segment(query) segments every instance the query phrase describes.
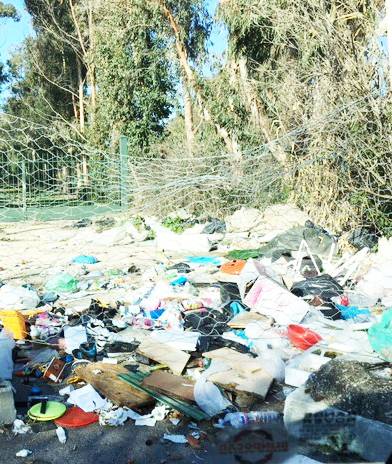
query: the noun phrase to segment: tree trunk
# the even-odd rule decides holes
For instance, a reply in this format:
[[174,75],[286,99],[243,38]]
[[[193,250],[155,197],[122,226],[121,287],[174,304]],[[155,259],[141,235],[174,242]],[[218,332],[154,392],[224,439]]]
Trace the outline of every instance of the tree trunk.
[[85,121],[84,100],[84,80],[82,79],[81,64],[79,59],[78,57],[76,61],[77,63],[78,87],[79,97],[79,121],[80,129],[81,133],[84,133],[85,125]]
[[386,0],[385,2],[386,14],[386,23],[387,43],[387,47],[389,51],[388,55],[389,61],[389,80],[388,84],[389,91],[391,91],[392,85],[392,0]]
[[173,31],[175,39],[175,45],[179,61],[187,82],[188,88],[192,88],[194,92],[199,105],[206,121],[213,123],[217,133],[223,140],[229,153],[233,155],[236,159],[242,156],[240,148],[235,136],[236,135],[229,135],[227,130],[214,121],[209,111],[194,73],[188,62],[188,57],[186,49],[181,37],[182,37],[180,27],[164,0],[154,0],[161,8]]
[[191,96],[188,88],[185,82],[185,79],[182,79],[183,96],[184,106],[184,115],[186,136],[188,153],[191,157],[193,153],[194,141],[194,135],[193,112]]
[[73,94],[72,97],[72,103],[74,115],[75,119],[78,120],[79,118],[77,103],[76,98]]
[[270,121],[261,104],[252,86],[248,75],[247,62],[245,58],[240,58],[238,62],[238,67],[241,85],[242,85],[244,97],[247,104],[248,110],[251,114],[251,120],[256,127],[259,127],[267,142],[272,144],[269,146],[271,153],[279,163],[284,164],[287,160],[286,153],[280,145],[276,143],[271,143],[275,138],[271,126]]
[[[91,47],[91,42],[93,42],[93,29],[92,6],[93,4],[91,0],[89,0],[88,11],[88,22],[89,44],[86,46],[81,29],[80,23],[79,23],[73,0],[68,0],[71,14],[79,42],[82,59],[85,66],[87,70],[87,81],[90,87],[91,95],[91,100],[92,108],[95,109],[96,97],[95,69],[89,61],[89,54],[88,52]],[[83,129],[84,127],[84,107],[83,109]],[[79,65],[81,69],[81,64],[79,61]],[[79,88],[79,96],[80,94],[80,86]],[[79,74],[79,68],[78,71]]]
[[[89,70],[89,82],[91,94],[91,116],[93,120],[96,107],[96,86],[95,71],[95,67],[94,63],[90,63],[88,68]],[[89,28],[88,26],[89,36],[89,47],[90,51],[94,52],[95,43],[94,36],[94,32],[93,9],[93,1],[89,0],[88,17],[88,22]],[[93,54],[90,53],[90,56],[93,56]]]

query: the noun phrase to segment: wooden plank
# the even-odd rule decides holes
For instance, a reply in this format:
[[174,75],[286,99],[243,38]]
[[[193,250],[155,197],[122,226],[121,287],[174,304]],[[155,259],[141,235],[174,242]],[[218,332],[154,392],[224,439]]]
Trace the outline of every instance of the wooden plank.
[[220,361],[236,371],[246,374],[252,373],[261,369],[261,365],[256,359],[251,357],[246,354],[240,353],[232,349],[224,347],[219,349],[204,353],[203,352],[203,357]]
[[[229,321],[228,326],[232,328],[239,328],[237,329],[245,328],[249,323],[254,322],[260,322],[268,326],[272,325],[268,323],[269,318],[258,313],[254,312],[247,311],[239,314]],[[272,323],[272,319],[271,320]]]
[[167,366],[172,370],[174,374],[181,375],[190,357],[190,355],[180,350],[174,348],[168,345],[155,340],[152,338],[145,338],[138,347],[137,352],[150,359]]
[[142,381],[145,375],[137,372],[134,373],[130,372],[127,374],[120,374],[120,378],[126,382],[130,383],[132,385],[136,388],[147,393],[157,400],[180,412],[185,415],[194,419],[197,421],[204,420],[210,417],[197,406],[189,404],[185,402],[154,391],[149,389],[141,384]]
[[142,381],[142,385],[147,387],[155,391],[186,401],[194,402],[194,381],[183,378],[183,377],[174,375],[164,371],[156,371]]
[[125,406],[131,408],[144,406],[150,404],[154,401],[152,397],[117,378],[119,374],[127,374],[128,370],[121,366],[98,362],[89,364],[76,367],[75,372],[77,376],[93,386],[100,394],[119,406]]

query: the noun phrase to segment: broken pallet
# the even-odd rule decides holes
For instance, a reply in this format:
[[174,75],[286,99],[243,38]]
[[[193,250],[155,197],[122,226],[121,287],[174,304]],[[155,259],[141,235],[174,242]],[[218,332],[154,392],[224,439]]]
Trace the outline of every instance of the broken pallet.
[[141,407],[153,403],[153,398],[145,392],[141,391],[128,384],[126,384],[118,378],[118,374],[126,374],[128,370],[120,366],[98,362],[90,364],[77,366],[74,373],[81,379],[90,384],[103,396],[107,398],[115,404],[119,406],[125,406],[131,408]]

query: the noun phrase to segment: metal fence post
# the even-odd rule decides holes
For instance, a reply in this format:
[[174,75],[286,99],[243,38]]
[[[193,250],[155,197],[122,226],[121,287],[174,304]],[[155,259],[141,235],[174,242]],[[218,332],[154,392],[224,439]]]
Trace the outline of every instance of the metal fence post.
[[27,182],[26,165],[26,161],[22,159],[22,166],[21,164],[22,174],[22,206],[24,218],[28,217],[27,216]]
[[128,157],[129,153],[128,146],[128,138],[122,134],[120,137],[120,198],[121,208],[128,208],[128,200],[129,196],[128,187]]

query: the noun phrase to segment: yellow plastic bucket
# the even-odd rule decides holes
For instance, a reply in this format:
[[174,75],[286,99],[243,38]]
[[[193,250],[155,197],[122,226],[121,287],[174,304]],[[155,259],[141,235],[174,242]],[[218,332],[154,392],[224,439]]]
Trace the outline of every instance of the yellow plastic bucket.
[[16,310],[0,310],[0,320],[5,329],[9,332],[13,334],[14,339],[20,340],[21,339],[25,339],[27,335],[25,318],[20,311]]

